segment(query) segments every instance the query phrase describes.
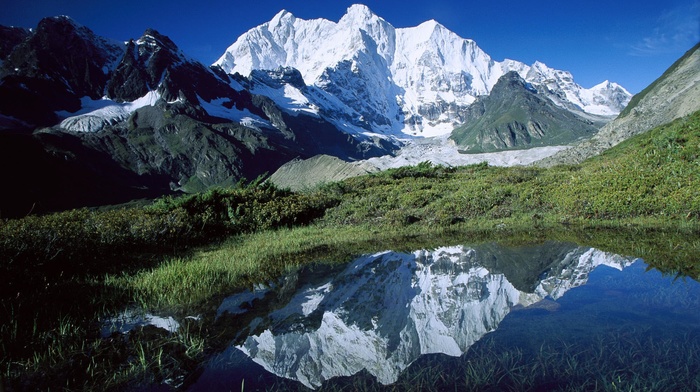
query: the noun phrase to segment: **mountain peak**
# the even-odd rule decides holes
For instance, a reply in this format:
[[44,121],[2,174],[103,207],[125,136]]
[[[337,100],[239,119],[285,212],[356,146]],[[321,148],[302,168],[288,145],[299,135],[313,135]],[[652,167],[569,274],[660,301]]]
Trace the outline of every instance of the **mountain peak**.
[[151,28],[147,28],[143,34],[136,42],[137,44],[142,45],[147,45],[153,47],[158,46],[169,50],[174,52],[178,52],[177,45],[168,37],[160,33],[156,30]]
[[56,16],[43,18],[39,23],[39,27],[43,23],[64,23],[71,24],[76,27],[82,27],[82,25],[78,23],[73,19],[69,16],[65,15],[58,15]]
[[285,22],[293,22],[296,18],[292,13],[284,9],[283,9],[274,16],[268,23],[268,28],[274,28],[280,26]]
[[515,71],[509,71],[500,77],[496,83],[493,87],[491,92],[499,89],[506,85],[513,84],[524,86],[526,85],[525,80]]
[[370,8],[365,5],[361,4],[354,4],[347,8],[346,15],[348,15],[368,17],[376,16],[377,15],[373,13]]
[[53,35],[59,35],[63,36],[71,34],[77,34],[86,39],[91,40],[95,39],[94,33],[88,28],[80,24],[68,16],[64,15],[47,17],[40,20],[37,26],[36,32],[40,34]]
[[355,27],[368,25],[375,22],[379,21],[386,23],[383,19],[370,10],[367,6],[359,4],[354,4],[348,8],[345,15],[340,19],[339,24],[342,25],[347,25]]
[[438,28],[444,28],[444,26],[434,19],[430,19],[422,23],[418,26],[420,28],[432,30]]
[[576,115],[564,108],[556,105],[549,99],[539,94],[536,89],[515,71],[510,71],[501,76],[488,95],[480,97],[466,111],[464,125],[455,129],[450,136],[460,147],[464,151],[470,153],[491,152],[501,150],[526,148],[530,147],[567,144],[594,135],[598,127],[590,121]]
[[610,82],[609,80],[605,80],[605,81],[594,86],[592,89],[597,91],[602,90],[619,90],[625,93],[629,94],[629,93],[625,88],[614,82]]
[[540,61],[535,61],[532,66],[532,68],[538,71],[542,72],[546,72],[552,70],[546,64]]
[[[297,17],[290,23],[292,15],[283,10],[270,21],[249,31],[237,39],[215,63],[228,73],[250,75],[253,70],[273,70],[279,67],[292,67],[298,69],[308,85],[320,89],[337,99],[335,106],[325,112],[334,114],[341,127],[361,123],[362,132],[421,134],[427,136],[447,133],[463,122],[460,110],[470,105],[477,96],[488,94],[500,76],[509,71],[517,71],[523,79],[544,92],[555,91],[548,94],[560,106],[576,110],[614,111],[598,104],[591,106],[596,94],[575,84],[570,72],[554,70],[540,61],[531,66],[515,61],[495,62],[471,40],[462,38],[435,20],[429,20],[415,27],[396,28],[362,4],[353,4],[338,22],[323,19],[305,20]],[[328,103],[316,102],[321,107]],[[312,101],[319,97],[306,97]]]

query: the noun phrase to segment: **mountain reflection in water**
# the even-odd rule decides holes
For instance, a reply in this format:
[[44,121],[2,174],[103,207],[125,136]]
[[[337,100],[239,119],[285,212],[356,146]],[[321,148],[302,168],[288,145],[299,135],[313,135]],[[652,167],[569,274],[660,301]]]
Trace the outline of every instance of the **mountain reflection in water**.
[[598,266],[605,265],[620,270],[634,263],[633,259],[565,243],[549,242],[539,246],[506,248],[492,243],[475,247],[446,247],[430,251],[422,250],[411,253],[383,252],[358,258],[341,270],[305,281],[304,272],[275,288],[264,288],[230,297],[219,307],[220,321],[242,320],[241,316],[255,311],[255,316],[247,319],[250,324],[232,347],[214,360],[191,388],[203,390],[229,376],[251,370],[249,365],[225,366],[226,358],[243,353],[270,373],[299,382],[310,388],[317,388],[326,380],[341,376],[350,376],[365,370],[383,384],[394,384],[403,370],[422,355],[438,353],[459,357],[486,334],[495,330],[507,314],[516,309],[533,306],[556,312],[557,306],[552,301],[562,297],[568,290],[586,283],[589,273]]

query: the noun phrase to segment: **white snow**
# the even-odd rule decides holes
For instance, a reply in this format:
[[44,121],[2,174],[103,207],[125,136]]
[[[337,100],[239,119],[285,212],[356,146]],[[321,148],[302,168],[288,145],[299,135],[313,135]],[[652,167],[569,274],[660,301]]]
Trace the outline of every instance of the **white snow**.
[[272,313],[270,317],[276,320],[283,320],[294,314],[300,314],[307,316],[317,309],[321,302],[332,289],[330,282],[316,287],[304,289],[297,295],[291,299],[287,306]]
[[129,332],[135,328],[143,326],[150,325],[160,328],[172,333],[178,330],[180,326],[178,322],[171,316],[165,317],[158,316],[147,313],[138,313],[131,310],[127,310],[122,313],[114,317],[108,319],[103,322],[101,333],[103,337],[108,336],[115,332],[124,334]]
[[[570,72],[551,69],[539,61],[530,66],[514,60],[495,61],[471,40],[460,37],[432,19],[415,27],[397,29],[363,5],[352,5],[337,23],[324,19],[303,20],[286,11],[281,11],[270,21],[250,30],[238,38],[215,63],[229,73],[238,72],[246,76],[256,69],[271,70],[281,67],[292,67],[298,69],[307,83],[324,91],[338,99],[331,106],[302,92],[306,100],[289,91],[284,94],[292,104],[289,108],[301,108],[308,102],[318,107],[337,124],[355,129],[359,126],[367,131],[395,135],[402,133],[427,137],[449,133],[460,121],[457,114],[481,95],[488,94],[500,76],[511,70],[516,71],[557,104],[570,109],[598,115],[616,115],[629,100],[631,94],[617,85],[605,83],[587,90],[575,83]],[[348,121],[347,116],[357,112],[367,123]]]
[[207,101],[198,96],[199,103],[209,115],[230,120],[235,121],[254,129],[258,129],[261,127],[272,127],[270,122],[252,113],[247,109],[239,110],[234,106],[230,109],[227,108],[222,104],[230,100],[227,98],[218,98],[211,101]]
[[88,97],[81,98],[81,109],[74,113],[63,111],[56,112],[59,117],[64,117],[59,126],[65,130],[75,132],[97,132],[101,130],[106,126],[115,124],[128,118],[131,113],[140,108],[154,105],[160,98],[160,94],[156,91],[152,91],[132,102],[119,103],[106,98],[98,100],[94,100]]
[[248,310],[242,307],[245,306],[249,306],[256,300],[261,299],[269,292],[269,288],[259,288],[252,291],[247,290],[247,291],[230,296],[225,299],[217,309],[217,318],[223,314],[227,313],[234,315],[245,313]]
[[283,85],[281,88],[275,88],[262,84],[255,84],[250,91],[254,94],[266,96],[270,98],[282,109],[291,114],[297,114],[302,112],[308,115],[318,116],[318,106],[310,101],[309,97],[305,96],[298,88],[288,84]]

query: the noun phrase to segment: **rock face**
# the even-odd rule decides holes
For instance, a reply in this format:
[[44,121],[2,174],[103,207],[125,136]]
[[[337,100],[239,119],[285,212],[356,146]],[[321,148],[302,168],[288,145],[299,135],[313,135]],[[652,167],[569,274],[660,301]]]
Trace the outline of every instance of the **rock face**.
[[463,152],[475,153],[554,145],[562,145],[587,138],[595,134],[605,120],[601,117],[598,123],[591,120],[592,116],[585,118],[554,104],[551,100],[540,94],[532,85],[521,78],[517,72],[512,71],[502,76],[488,95],[480,97],[464,111],[465,124],[455,129],[450,136]]
[[80,109],[80,98],[86,96],[95,99],[102,97],[110,72],[123,53],[123,49],[119,45],[97,36],[90,30],[66,17],[43,18],[34,32],[21,35],[14,40],[14,45],[7,41],[7,54],[0,69],[0,96],[13,98],[0,100],[0,113],[30,124],[53,125],[58,119],[55,112],[61,110],[74,111]]
[[[272,373],[301,382],[308,387],[316,388],[332,377],[352,375],[364,370],[376,377],[381,384],[390,384],[396,381],[401,372],[421,355],[439,353],[454,356],[461,355],[486,334],[496,329],[501,321],[513,308],[530,306],[548,297],[557,299],[571,288],[585,283],[590,272],[599,264],[621,269],[631,264],[632,260],[593,249],[560,243],[548,243],[541,246],[508,249],[492,244],[475,247],[453,247],[409,253],[383,252],[358,258],[341,272],[326,276],[317,282],[302,285],[294,292],[285,286],[284,299],[272,300],[271,312],[255,318],[250,327],[251,333],[236,347]],[[266,295],[238,294],[239,301],[230,298],[218,312],[238,315],[247,312],[239,305],[256,297],[256,309],[263,305]]]
[[432,136],[449,132],[466,121],[461,112],[478,97],[488,94],[502,75],[514,71],[557,105],[569,110],[607,116],[617,115],[632,95],[615,83],[605,82],[588,90],[575,83],[570,72],[551,69],[539,61],[531,66],[512,60],[496,62],[471,40],[460,37],[432,19],[412,28],[395,28],[364,5],[352,5],[337,23],[323,19],[303,20],[286,11],[279,12],[270,21],[250,30],[235,41],[215,64],[228,73],[248,76],[256,70],[274,70],[284,66],[298,69],[309,89],[295,92],[317,108],[317,113],[338,126],[354,132],[370,132],[401,136],[412,135]]
[[574,147],[539,162],[541,166],[551,166],[557,164],[569,164],[578,163],[592,156],[597,155],[606,150],[633,136],[647,131],[653,128],[700,110],[700,43],[690,50],[667,70],[662,76],[641,92],[635,96],[629,104],[616,119],[606,125],[592,138],[579,144]]
[[29,30],[23,28],[15,27],[0,26],[0,60],[3,60],[11,53],[15,46],[16,46],[26,39],[29,34],[30,34]]

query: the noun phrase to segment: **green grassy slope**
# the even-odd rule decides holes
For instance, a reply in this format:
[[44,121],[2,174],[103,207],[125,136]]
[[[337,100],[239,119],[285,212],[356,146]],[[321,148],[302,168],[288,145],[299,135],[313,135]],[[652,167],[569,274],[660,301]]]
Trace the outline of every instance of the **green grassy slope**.
[[556,185],[551,187],[559,211],[586,218],[621,218],[643,216],[665,216],[671,218],[697,218],[700,214],[700,111],[692,115],[628,140],[608,151],[583,163],[579,170],[574,169],[570,176],[560,178]]
[[[528,227],[533,223],[544,224],[606,222],[645,219],[672,223],[697,221],[700,215],[700,111],[690,116],[631,139],[600,156],[575,166],[560,166],[547,169],[534,167],[490,167],[484,164],[455,168],[436,166],[425,163],[331,183],[311,193],[297,193],[280,190],[265,184],[230,190],[214,190],[205,194],[165,199],[150,207],[103,212],[77,211],[13,220],[0,220],[0,240],[1,270],[10,273],[32,270],[32,264],[48,274],[66,269],[79,271],[96,259],[117,255],[168,252],[236,234],[314,223],[320,227],[333,228],[351,225],[386,226],[390,228],[401,226],[439,225],[443,227],[464,224],[485,229],[504,225]],[[107,267],[91,266],[97,271]]]
[[631,139],[600,156],[576,166],[560,166],[548,169],[529,167],[500,168],[477,165],[453,169],[434,167],[424,164],[417,167],[392,170],[364,177],[349,179],[326,187],[325,192],[334,192],[343,202],[327,212],[323,222],[330,224],[382,223],[395,224],[411,224],[422,222],[429,224],[450,224],[475,220],[484,221],[537,216],[554,220],[623,219],[647,217],[685,219],[700,217],[700,158],[700,111],[690,116]]

